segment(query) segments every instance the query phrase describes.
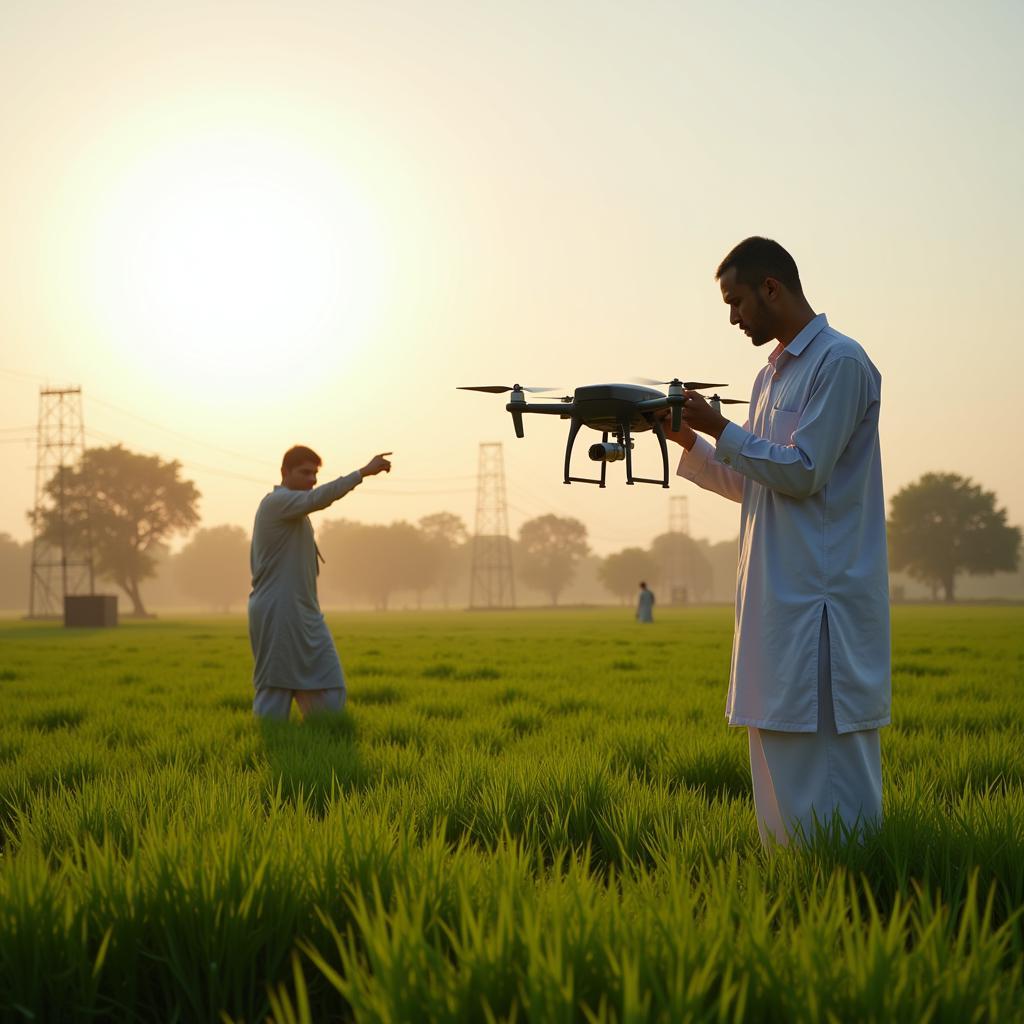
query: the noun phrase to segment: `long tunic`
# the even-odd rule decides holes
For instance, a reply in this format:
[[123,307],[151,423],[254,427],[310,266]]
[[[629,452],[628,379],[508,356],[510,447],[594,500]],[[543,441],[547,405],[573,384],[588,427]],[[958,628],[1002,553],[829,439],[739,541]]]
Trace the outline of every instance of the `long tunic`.
[[652,591],[646,588],[641,590],[639,594],[636,615],[637,621],[647,623],[653,622],[653,606],[655,602],[655,598]]
[[743,428],[729,423],[714,447],[702,437],[682,459],[677,474],[741,503],[734,643],[726,714],[730,724],[793,732],[816,732],[818,651],[823,611],[827,607],[834,714],[838,733],[878,728],[890,721],[890,633],[885,516],[878,428],[881,377],[859,344],[831,328],[823,314],[815,317],[787,347],[778,346],[753,384],[749,419]]
[[361,483],[361,474],[357,471],[307,491],[292,490],[279,485],[263,498],[256,513],[250,555],[253,588],[249,598],[249,635],[255,663],[253,676],[254,688],[275,687],[294,690],[345,688],[345,681],[339,658],[321,611],[317,594],[318,554],[308,513],[327,507]]

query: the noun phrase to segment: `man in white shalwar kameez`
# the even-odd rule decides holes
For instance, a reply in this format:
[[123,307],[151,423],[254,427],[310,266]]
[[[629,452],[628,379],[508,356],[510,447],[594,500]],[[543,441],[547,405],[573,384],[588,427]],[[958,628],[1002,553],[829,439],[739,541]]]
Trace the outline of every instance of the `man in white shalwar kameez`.
[[303,713],[342,710],[346,697],[345,680],[338,655],[317,600],[318,552],[308,514],[325,508],[353,490],[366,477],[390,471],[389,453],[375,456],[361,469],[316,487],[320,457],[309,448],[297,446],[285,453],[281,469],[282,482],[263,498],[256,513],[251,546],[252,589],[249,600],[249,631],[254,660],[254,712],[259,718],[288,719],[293,697]]
[[[751,237],[732,249],[715,274],[734,323],[757,345],[779,342],[753,384],[747,423],[742,427],[725,419],[696,392],[686,392],[682,430],[669,435],[685,449],[677,474],[741,504],[734,644],[726,714],[730,725],[748,727],[754,803],[762,841],[785,843],[797,833],[807,837],[836,816],[851,830],[882,822],[880,728],[890,722],[890,631],[885,516],[879,440],[880,375],[859,344],[835,330],[805,300],[795,261],[776,241]],[[714,445],[694,432],[711,435]]]

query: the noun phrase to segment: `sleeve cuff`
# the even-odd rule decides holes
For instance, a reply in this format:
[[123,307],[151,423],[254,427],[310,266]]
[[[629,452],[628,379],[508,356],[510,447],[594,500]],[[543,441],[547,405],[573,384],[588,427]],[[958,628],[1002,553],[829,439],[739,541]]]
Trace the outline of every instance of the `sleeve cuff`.
[[724,429],[718,440],[714,450],[716,461],[730,467],[739,454],[746,440],[750,434],[737,424],[730,422]]
[[713,450],[712,446],[705,438],[698,436],[694,445],[689,451],[684,449],[676,471],[677,475],[686,479],[695,480],[703,471]]

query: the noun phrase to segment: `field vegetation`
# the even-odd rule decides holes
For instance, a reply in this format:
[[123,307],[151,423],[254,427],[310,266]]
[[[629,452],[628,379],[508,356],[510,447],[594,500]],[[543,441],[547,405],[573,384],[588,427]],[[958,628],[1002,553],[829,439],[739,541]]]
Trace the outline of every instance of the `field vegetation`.
[[134,623],[111,631],[77,631],[8,620],[0,631],[0,1018],[6,1021],[567,1021],[1007,1021],[1024,1017],[1024,640],[1024,608],[896,608],[894,622],[895,724],[883,734],[886,826],[860,843],[821,833],[809,849],[761,851],[750,796],[744,731],[727,730],[722,717],[732,621],[727,609],[659,610],[654,626],[638,627],[623,611],[349,615],[329,617],[349,679],[349,710],[335,719],[261,727],[250,715],[250,657],[241,617]]

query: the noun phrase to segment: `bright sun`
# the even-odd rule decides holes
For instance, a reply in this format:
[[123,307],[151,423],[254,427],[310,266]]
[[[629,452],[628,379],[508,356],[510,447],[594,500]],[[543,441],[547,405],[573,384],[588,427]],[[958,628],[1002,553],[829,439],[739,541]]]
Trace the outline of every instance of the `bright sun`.
[[136,368],[223,397],[225,386],[281,385],[286,367],[298,364],[325,370],[341,362],[365,341],[382,289],[382,249],[368,207],[353,194],[336,165],[308,151],[251,138],[206,138],[159,151],[131,167],[101,205],[90,255],[90,299],[103,333]]

